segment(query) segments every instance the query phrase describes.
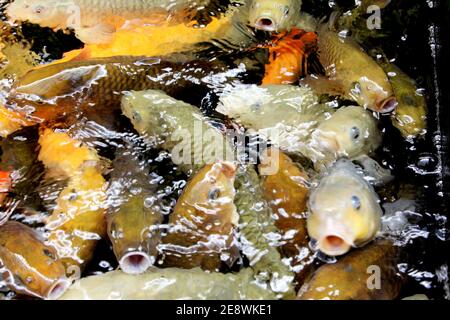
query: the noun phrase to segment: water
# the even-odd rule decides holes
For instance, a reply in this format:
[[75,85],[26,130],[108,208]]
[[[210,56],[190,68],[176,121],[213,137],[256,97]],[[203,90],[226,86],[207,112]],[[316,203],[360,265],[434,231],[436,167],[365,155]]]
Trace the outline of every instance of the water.
[[[379,116],[384,139],[374,158],[386,168],[390,169],[395,180],[376,190],[384,207],[385,218],[390,228],[388,233],[403,250],[402,259],[397,265],[398,271],[407,279],[398,298],[423,293],[431,299],[449,299],[448,266],[445,256],[448,233],[444,188],[446,147],[448,137],[442,130],[442,94],[439,79],[439,56],[441,27],[436,13],[438,9],[435,1],[416,1],[392,2],[382,13],[382,29],[369,34],[362,45],[375,57],[382,51],[423,88],[429,109],[427,134],[421,140],[405,140],[392,125],[388,115]],[[168,233],[170,216],[191,175],[172,163],[170,153],[156,149],[133,129],[129,119],[119,114],[112,128],[104,127],[94,122],[73,123],[69,132],[73,138],[80,140],[97,151],[99,159],[95,164],[104,168],[103,175],[107,181],[118,175],[124,178],[108,191],[119,199],[108,198],[104,204],[108,207],[120,206],[124,198],[144,194],[146,188],[151,189],[152,197],[146,197],[141,204],[148,209],[155,208],[161,215],[156,234],[163,237]],[[175,60],[180,58],[175,52],[182,52],[181,57],[190,56],[195,50],[201,59],[224,64],[229,71],[218,73],[213,71],[198,88],[177,98],[195,105],[215,122],[215,127],[222,130],[232,125],[231,121],[214,111],[219,95],[235,81],[246,83],[259,83],[264,74],[263,66],[267,61],[265,49],[243,50],[249,40],[263,43],[270,38],[266,34],[253,31],[243,24],[234,25],[238,32],[224,38],[210,36],[203,28],[209,21],[200,21],[192,32],[207,34],[194,39],[202,43],[169,47],[159,44],[156,55],[163,53],[172,54]],[[59,173],[48,175],[37,157],[40,148],[38,142],[38,125],[21,130],[2,142],[3,155],[6,140],[15,148],[23,141],[18,153],[32,155],[28,160],[15,159],[20,166],[18,184],[4,203],[0,220],[7,218],[21,222],[43,233],[45,224],[55,207],[60,193],[71,179]],[[27,23],[22,26],[10,25],[2,14],[2,40],[8,44],[21,43],[14,56],[22,66],[3,78],[0,95],[4,104],[15,75],[37,64],[44,64],[62,58],[62,53],[82,48],[82,43],[72,34],[56,32]],[[83,277],[113,271],[119,266],[109,238],[105,236],[97,245],[91,259],[83,272]],[[352,8],[353,1],[305,1],[302,9],[318,17],[329,16],[337,5],[344,12]],[[307,265],[319,266],[323,263],[335,263],[337,259],[317,252],[311,259],[307,244],[300,254]],[[239,258],[232,264],[221,263],[219,270],[226,273],[248,267],[249,262],[246,256],[238,253]],[[117,166],[114,161],[119,153],[133,158],[139,164],[132,168],[132,162]],[[267,233],[269,243],[280,247],[282,238],[278,233]],[[271,286],[280,292],[286,290],[284,281],[272,280]],[[226,11],[227,1],[217,1],[217,14]],[[219,258],[227,262],[236,252],[224,252]],[[4,288],[0,287],[6,298],[14,298],[16,294]],[[157,264],[164,266],[164,255],[160,255]],[[36,59],[29,65],[29,50]],[[257,211],[264,210],[264,203],[258,203]],[[97,55],[105,54],[102,48],[96,48]],[[207,31],[214,35],[212,26],[205,26]],[[241,243],[237,243],[238,248],[249,250]],[[214,245],[221,247],[220,238]],[[342,101],[332,101],[336,106]],[[188,77],[195,84],[197,79]]]

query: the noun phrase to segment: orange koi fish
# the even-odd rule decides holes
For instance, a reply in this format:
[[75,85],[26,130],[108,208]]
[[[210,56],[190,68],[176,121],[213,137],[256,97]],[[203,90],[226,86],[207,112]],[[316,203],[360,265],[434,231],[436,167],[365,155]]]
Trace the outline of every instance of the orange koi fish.
[[11,191],[12,181],[10,174],[10,172],[6,171],[0,171],[0,205],[1,205],[9,192]]
[[294,27],[290,32],[285,32],[274,36],[273,43],[274,45],[269,47],[269,63],[266,65],[265,74],[262,84],[264,85],[273,84],[292,84],[297,82],[301,76],[307,74],[307,60],[310,55],[317,51],[317,47],[318,41],[316,33],[312,32],[308,32]]

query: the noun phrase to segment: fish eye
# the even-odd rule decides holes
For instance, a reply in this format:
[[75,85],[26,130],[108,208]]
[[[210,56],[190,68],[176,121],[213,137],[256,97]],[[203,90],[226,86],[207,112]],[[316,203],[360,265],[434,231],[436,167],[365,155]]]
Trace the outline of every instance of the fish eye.
[[351,199],[352,207],[356,210],[360,210],[361,206],[361,202],[359,197],[356,196],[352,196]]
[[351,84],[352,90],[351,88],[352,93],[354,93],[356,95],[360,95],[362,91],[362,87],[360,83],[356,81]]
[[259,111],[262,107],[262,103],[260,102],[256,102],[250,106],[250,109],[253,111]]
[[350,133],[351,139],[356,140],[360,137],[360,131],[358,127],[352,127],[350,131]]
[[218,188],[214,188],[210,190],[208,194],[208,199],[211,200],[217,200],[219,198],[220,194],[220,189]]
[[45,255],[50,258],[54,260],[56,259],[52,252],[50,250],[46,249],[43,250],[44,255]]
[[33,12],[36,14],[41,14],[45,9],[45,7],[41,5],[38,5],[33,8]]

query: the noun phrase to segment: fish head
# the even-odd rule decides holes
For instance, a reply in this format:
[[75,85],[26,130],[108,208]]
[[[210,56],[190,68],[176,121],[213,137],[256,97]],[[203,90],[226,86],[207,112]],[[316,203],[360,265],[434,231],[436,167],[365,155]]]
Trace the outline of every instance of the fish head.
[[395,110],[398,104],[396,99],[393,93],[392,88],[387,78],[383,75],[382,79],[374,79],[364,76],[355,81],[350,84],[350,97],[356,101],[361,106],[382,113],[389,113]]
[[[157,90],[148,90],[140,92],[135,91],[125,92],[121,103],[123,114],[130,119],[135,129],[142,135],[148,135],[148,128],[151,128],[151,135],[163,136],[172,130],[175,131],[178,127],[178,122],[167,115],[179,106],[179,101],[167,95],[165,92]],[[170,124],[171,129],[165,127]],[[163,122],[165,126],[161,126]]]
[[295,20],[300,12],[302,1],[298,0],[280,0],[276,1],[270,0],[253,0],[250,6],[249,18],[250,26],[263,31],[275,32],[283,31],[289,29],[295,25]]
[[255,85],[245,85],[241,86],[238,86],[223,94],[220,98],[216,111],[233,119],[241,125],[253,127],[260,117],[265,117],[265,112],[273,99],[269,91],[265,88],[259,87]]
[[426,112],[427,108],[425,96],[423,94],[420,90],[399,90],[398,101],[398,106],[393,114],[394,124],[402,133],[404,136],[413,137],[424,134],[426,131],[427,123],[426,125],[427,119]]
[[2,261],[6,275],[11,277],[12,288],[17,291],[47,299],[56,299],[63,294],[70,284],[69,280],[66,278],[65,269],[62,263],[58,260],[56,250],[53,248],[44,244],[35,230],[16,222],[8,222],[0,228],[0,261]]
[[323,121],[313,133],[312,136],[313,145],[327,156],[334,158],[344,157],[351,158],[370,153],[376,150],[381,143],[381,134],[377,126],[377,122],[370,112],[359,106],[349,106],[338,109],[329,119]]
[[[118,199],[123,203],[117,208],[111,209],[107,219],[108,223],[107,225],[109,237],[113,245],[113,249],[122,270],[128,274],[140,274],[144,272],[154,265],[157,253],[156,246],[159,239],[157,232],[153,231],[152,227],[161,223],[161,215],[151,207],[147,208],[145,204],[149,197],[143,193],[136,195],[132,195],[127,199]],[[121,181],[114,181],[113,187],[115,188]]]
[[234,204],[235,191],[234,186],[234,182],[237,168],[234,163],[222,161],[215,162],[217,163],[207,165],[198,172],[189,182],[180,200],[181,207],[185,206],[189,207],[195,212],[195,216],[199,217],[203,217],[204,221],[209,220],[230,220],[233,224],[237,224],[237,215],[236,208]]
[[414,138],[426,133],[427,125],[427,106],[426,95],[424,89],[419,88],[415,80],[409,76],[396,66],[388,61],[384,60],[381,64],[386,71],[396,96],[398,104],[396,109],[391,116],[393,124],[401,133],[406,138]]
[[261,86],[244,84],[235,86],[223,93],[220,98],[216,111],[231,118],[239,124],[249,129],[259,130],[272,127],[290,120],[287,114],[291,113],[300,113],[301,106],[306,106],[303,108],[312,108],[316,106],[317,102],[317,98],[311,89],[302,87],[289,85],[265,85]]
[[340,162],[332,169],[330,174],[322,178],[318,186],[311,194],[308,204],[310,212],[307,222],[307,227],[310,237],[316,241],[317,249],[330,256],[337,256],[345,254],[353,247],[362,245],[373,239],[381,226],[381,210],[376,193],[370,185],[361,177],[352,164],[346,161]]
[[52,0],[14,0],[7,8],[6,13],[9,18],[15,21],[27,21],[45,27],[56,28],[64,25],[68,25],[68,21],[69,15],[64,13],[61,7],[60,1]]

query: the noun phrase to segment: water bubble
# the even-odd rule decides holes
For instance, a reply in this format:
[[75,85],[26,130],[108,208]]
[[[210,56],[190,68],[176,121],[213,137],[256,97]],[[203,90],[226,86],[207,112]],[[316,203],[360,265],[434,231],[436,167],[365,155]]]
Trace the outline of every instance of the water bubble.
[[425,154],[420,156],[417,162],[417,166],[422,169],[430,171],[434,170],[438,162],[435,156],[436,155],[427,154]]
[[436,156],[436,155],[429,153],[424,153],[420,155],[419,155],[414,163],[409,166],[409,168],[416,172],[417,174],[424,175],[431,174],[435,174],[437,169],[438,169],[439,162]]
[[102,268],[106,269],[110,269],[112,268],[109,262],[104,260],[103,260],[99,262],[99,266]]
[[327,255],[320,251],[317,251],[315,255],[318,260],[328,264],[332,264],[337,262],[338,261],[336,257],[330,256]]
[[347,38],[350,34],[350,31],[346,29],[344,30],[343,30],[338,33],[339,37],[343,39]]
[[150,208],[154,205],[155,201],[155,198],[153,197],[149,197],[144,200],[144,205],[146,208]]

